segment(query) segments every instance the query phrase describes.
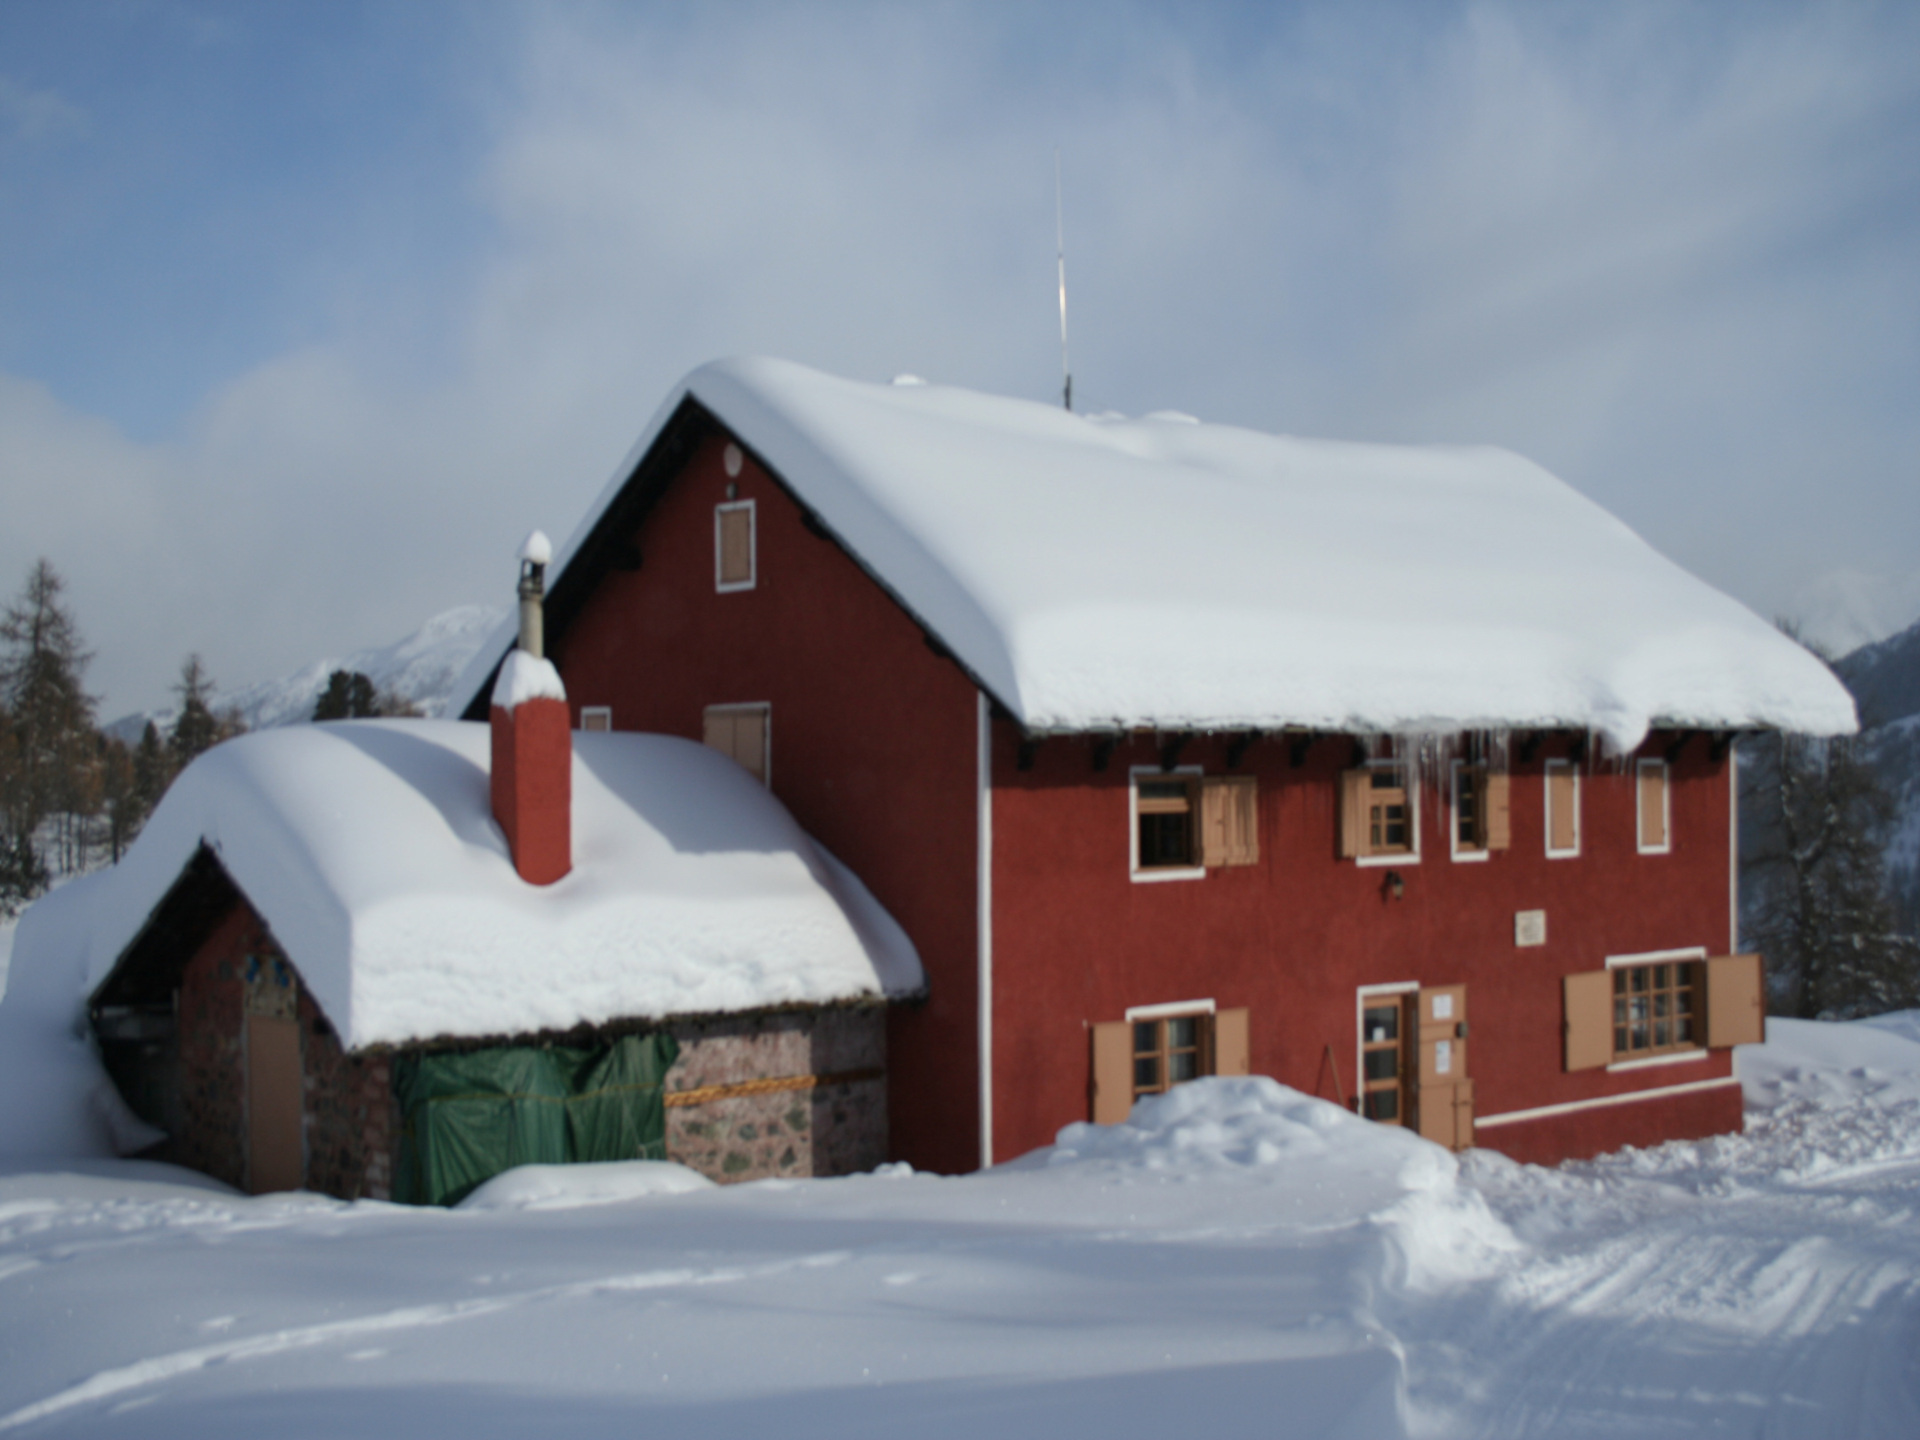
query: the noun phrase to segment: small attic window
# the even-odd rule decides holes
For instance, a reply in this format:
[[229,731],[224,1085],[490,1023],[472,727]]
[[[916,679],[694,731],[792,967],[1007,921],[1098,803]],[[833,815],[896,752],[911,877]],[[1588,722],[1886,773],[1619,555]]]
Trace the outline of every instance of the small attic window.
[[756,587],[756,546],[755,501],[749,500],[720,503],[715,508],[715,531],[716,590],[721,593],[749,590]]
[[608,732],[612,731],[611,716],[611,706],[583,706],[581,710],[581,730],[587,732]]

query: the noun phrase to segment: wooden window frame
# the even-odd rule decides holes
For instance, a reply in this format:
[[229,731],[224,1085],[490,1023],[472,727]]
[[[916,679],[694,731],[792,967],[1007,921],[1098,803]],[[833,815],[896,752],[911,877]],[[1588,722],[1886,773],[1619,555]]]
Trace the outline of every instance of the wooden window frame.
[[[1637,761],[1634,769],[1636,834],[1637,853],[1644,855],[1664,855],[1672,852],[1671,790],[1672,785],[1671,768],[1663,758],[1644,758]],[[1660,843],[1647,844],[1647,809],[1645,785],[1648,777],[1657,774],[1660,778]]]
[[[1250,1073],[1250,1013],[1245,1007],[1221,1009],[1209,998],[1127,1008],[1124,1020],[1089,1024],[1090,1055],[1088,1116],[1096,1124],[1124,1123],[1139,1096],[1163,1093],[1186,1080],[1173,1080],[1163,1062],[1157,1083],[1137,1086],[1136,1060],[1151,1056],[1165,1062],[1168,1022],[1191,1018],[1202,1022],[1196,1026],[1198,1044],[1187,1051],[1197,1055],[1195,1079],[1211,1076],[1243,1076]],[[1140,1051],[1136,1026],[1156,1026],[1158,1046]]]
[[1417,775],[1409,762],[1396,759],[1378,759],[1369,761],[1342,776],[1363,770],[1370,775],[1382,770],[1397,769],[1402,773],[1402,789],[1408,814],[1409,843],[1407,849],[1373,850],[1369,836],[1358,836],[1353,857],[1355,864],[1362,867],[1419,864],[1421,856],[1422,805]]
[[[1707,950],[1703,947],[1687,947],[1678,949],[1608,957],[1605,963],[1609,992],[1609,1072],[1704,1058],[1707,1054]],[[1689,1038],[1620,1049],[1618,1043],[1620,1031],[1633,1025],[1630,1008],[1623,1015],[1623,1006],[1632,998],[1632,975],[1640,971],[1651,974],[1661,968],[1687,968],[1688,1013],[1684,1017],[1670,1013],[1669,1021],[1684,1019],[1691,1033]],[[1671,982],[1658,990],[1649,988],[1643,992],[1650,998],[1662,992],[1673,993],[1684,987]],[[1651,1007],[1646,1022],[1650,1028],[1659,1022]]]
[[[716,505],[714,526],[715,584],[717,593],[734,593],[752,590],[757,587],[757,516],[755,499],[724,501]],[[726,576],[725,553],[725,516],[742,512],[747,516],[747,573],[744,579],[727,580]]]
[[[1580,767],[1571,759],[1551,759],[1546,762],[1543,771],[1543,842],[1548,859],[1564,859],[1579,858],[1582,848],[1582,789]],[[1555,776],[1561,772],[1571,776],[1572,798],[1571,805],[1573,842],[1570,847],[1556,848],[1553,843],[1555,813],[1553,797]]]
[[[705,706],[702,711],[703,729],[702,738],[704,744],[706,725],[711,717],[722,715],[731,716],[757,713],[761,720],[761,741],[760,772],[755,778],[771,789],[771,702],[730,702]],[[730,751],[718,751],[727,754],[738,762]],[[755,773],[748,767],[743,766],[751,774]],[[719,749],[709,744],[709,748]]]
[[[580,712],[580,727],[581,732],[608,733],[612,732],[612,706],[582,706]],[[596,721],[603,722],[596,725]]]
[[1418,1018],[1415,1012],[1420,984],[1416,981],[1361,986],[1356,989],[1353,1112],[1368,1119],[1365,1097],[1368,1093],[1365,1057],[1369,1043],[1366,1030],[1366,1012],[1370,1004],[1377,1007],[1388,1001],[1394,1002],[1399,1010],[1399,1034],[1393,1042],[1399,1047],[1401,1068],[1396,1080],[1397,1104],[1402,1111],[1394,1120],[1377,1122],[1404,1125],[1418,1057],[1414,1048],[1418,1031]]
[[[1131,767],[1129,778],[1129,866],[1131,879],[1138,884],[1164,881],[1202,879],[1208,874],[1203,859],[1201,825],[1203,770],[1198,766],[1181,766],[1169,771],[1156,766]],[[1186,865],[1142,865],[1140,849],[1141,810],[1140,789],[1142,783],[1183,783],[1187,789],[1188,797],[1190,863]]]

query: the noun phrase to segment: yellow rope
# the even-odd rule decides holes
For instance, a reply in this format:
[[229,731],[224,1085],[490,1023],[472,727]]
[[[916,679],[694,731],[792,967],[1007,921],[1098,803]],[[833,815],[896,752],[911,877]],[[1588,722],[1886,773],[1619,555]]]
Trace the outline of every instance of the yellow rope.
[[664,1102],[667,1107],[684,1107],[701,1105],[712,1101],[751,1095],[789,1091],[810,1090],[821,1086],[853,1083],[882,1078],[885,1073],[880,1067],[822,1075],[807,1075],[763,1078],[729,1084],[712,1085],[665,1094]]

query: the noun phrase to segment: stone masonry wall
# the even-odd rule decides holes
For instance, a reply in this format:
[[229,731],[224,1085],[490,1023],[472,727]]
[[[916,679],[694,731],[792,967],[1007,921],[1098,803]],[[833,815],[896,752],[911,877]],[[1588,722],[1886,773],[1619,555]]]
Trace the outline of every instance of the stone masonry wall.
[[[708,1099],[698,1104],[667,1106],[667,1156],[724,1184],[773,1177],[828,1176],[870,1169],[888,1158],[886,1079],[880,1074],[869,1078]],[[665,1082],[668,1095],[766,1080],[829,1077],[883,1070],[885,1063],[885,1009],[875,1006],[712,1018],[669,1025],[681,1051]]]

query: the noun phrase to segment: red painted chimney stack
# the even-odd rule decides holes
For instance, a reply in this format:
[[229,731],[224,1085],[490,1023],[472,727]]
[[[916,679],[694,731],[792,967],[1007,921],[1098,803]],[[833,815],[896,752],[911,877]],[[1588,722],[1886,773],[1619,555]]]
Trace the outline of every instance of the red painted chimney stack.
[[522,547],[519,590],[521,618],[519,647],[505,657],[492,695],[490,788],[493,813],[506,837],[517,872],[530,884],[547,885],[566,875],[571,869],[571,737],[569,708],[558,672],[543,656],[542,596],[545,567],[552,555],[546,535],[535,530]]

